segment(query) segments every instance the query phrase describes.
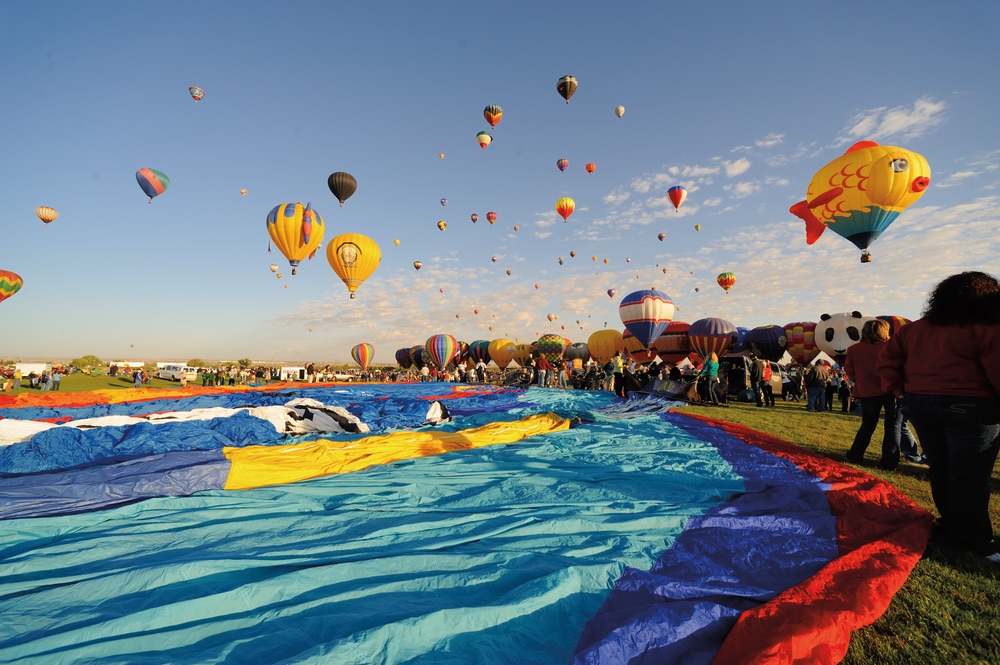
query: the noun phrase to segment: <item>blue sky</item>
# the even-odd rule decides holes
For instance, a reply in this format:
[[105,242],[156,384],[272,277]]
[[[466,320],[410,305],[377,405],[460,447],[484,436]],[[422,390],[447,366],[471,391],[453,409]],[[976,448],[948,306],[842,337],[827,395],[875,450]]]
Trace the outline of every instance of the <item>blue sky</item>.
[[[394,351],[444,331],[466,341],[504,336],[526,342],[553,331],[580,342],[602,327],[622,328],[617,309],[622,295],[652,286],[671,295],[684,322],[717,315],[744,327],[818,320],[820,314],[852,310],[917,318],[929,288],[944,276],[970,268],[1000,273],[1000,134],[996,129],[999,4],[908,2],[869,3],[480,3],[172,2],[150,11],[127,2],[2,3],[0,21],[11,28],[0,46],[0,81],[7,92],[1,143],[8,167],[0,184],[3,239],[0,266],[24,277],[24,289],[0,305],[0,357],[234,358],[346,361],[359,341],[375,345],[375,362],[391,362]],[[809,247],[802,222],[788,213],[818,169],[862,138],[923,153],[932,167],[932,183],[921,200],[902,214],[871,248],[874,262],[861,265],[857,248],[831,231]],[[310,202],[327,222],[326,238],[348,231],[369,234],[382,248],[382,264],[353,301],[320,252],[293,277],[277,249],[269,256],[265,218],[272,206],[291,201]],[[166,172],[172,185],[150,205],[133,177],[141,166]],[[359,190],[341,209],[325,184],[333,171],[351,172]],[[570,73],[580,85],[569,105],[556,93],[556,80]],[[690,196],[678,212],[666,202],[666,189],[686,185]],[[553,208],[562,195],[575,198],[577,209],[565,224]],[[481,114],[488,103],[503,107],[502,121],[491,131]],[[60,218],[45,226],[33,214],[38,204],[57,208]],[[727,295],[714,281],[723,270],[735,272],[738,282]],[[489,129],[495,141],[482,151],[474,136]],[[207,92],[197,104],[187,93],[191,84]],[[280,281],[267,268],[272,262],[283,266]]]

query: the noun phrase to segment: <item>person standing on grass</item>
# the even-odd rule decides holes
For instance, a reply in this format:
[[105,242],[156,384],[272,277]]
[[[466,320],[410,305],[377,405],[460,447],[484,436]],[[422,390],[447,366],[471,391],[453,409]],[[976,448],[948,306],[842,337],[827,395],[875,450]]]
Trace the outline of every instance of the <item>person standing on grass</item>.
[[848,347],[844,369],[854,385],[854,396],[860,403],[862,420],[851,447],[846,456],[847,460],[855,464],[860,464],[884,410],[884,429],[879,469],[894,470],[898,465],[900,454],[900,436],[901,416],[896,407],[896,399],[893,394],[882,389],[879,375],[876,369],[876,360],[889,338],[890,327],[888,322],[878,319],[865,321],[859,342]]
[[57,369],[59,368],[53,370],[52,374],[53,390],[58,391],[60,390],[61,380],[63,375],[61,369]]
[[699,377],[706,376],[707,386],[707,392],[710,400],[713,405],[719,405],[718,395],[716,391],[719,381],[719,363],[717,355],[713,350],[705,361],[702,368],[698,374]]
[[13,389],[20,389],[21,385],[21,381],[24,376],[19,368],[15,368],[13,375]]
[[815,360],[813,364],[805,374],[805,384],[807,396],[806,405],[806,411],[823,411],[824,409],[826,387],[830,374],[822,360]]
[[915,429],[928,460],[932,498],[940,515],[938,525],[943,536],[953,543],[1000,565],[1000,549],[993,536],[989,504],[993,471],[1000,448],[1000,283],[995,276],[973,270],[947,277],[931,290],[921,318],[904,326],[888,341],[876,360],[882,390],[902,399],[902,405]]

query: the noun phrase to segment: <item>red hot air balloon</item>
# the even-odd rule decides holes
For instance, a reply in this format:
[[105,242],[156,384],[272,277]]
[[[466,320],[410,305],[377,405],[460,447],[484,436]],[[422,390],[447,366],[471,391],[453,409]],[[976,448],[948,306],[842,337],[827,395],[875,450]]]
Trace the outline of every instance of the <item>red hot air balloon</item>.
[[493,211],[489,211],[486,216],[487,220],[491,225],[495,223],[498,217],[497,213]]
[[558,169],[563,172],[567,169],[569,164],[569,160],[565,159],[559,159],[556,163]]
[[687,197],[687,190],[682,186],[674,186],[668,189],[667,193],[670,200],[675,207],[677,211]]
[[590,174],[594,173],[596,170],[596,164],[591,162],[592,163],[587,163],[585,167],[586,171]]
[[470,217],[471,221],[475,224],[478,220],[479,219],[478,214],[474,213],[472,213]]

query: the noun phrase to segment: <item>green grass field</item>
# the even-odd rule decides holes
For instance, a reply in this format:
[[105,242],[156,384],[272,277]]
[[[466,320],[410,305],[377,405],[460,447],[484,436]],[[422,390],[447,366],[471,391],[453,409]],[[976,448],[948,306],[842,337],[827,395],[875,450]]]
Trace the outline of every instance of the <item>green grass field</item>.
[[[1000,664],[1000,567],[933,540],[903,588],[897,594],[885,615],[871,626],[855,633],[844,664],[974,663]],[[812,413],[805,411],[804,402],[778,402],[775,408],[757,408],[751,404],[731,403],[730,408],[689,406],[693,412],[756,429],[843,463],[860,421],[859,416],[832,412]],[[882,434],[881,425],[874,435],[863,468],[866,472],[896,486],[916,503],[934,513],[925,467],[903,464],[895,471],[882,471],[875,467]],[[132,382],[117,378],[74,374],[63,378],[62,392],[73,392],[102,389],[129,389]],[[1000,474],[994,468],[991,512],[995,531],[1000,534]],[[147,387],[176,389],[180,384],[156,379]],[[22,388],[19,392],[39,392]]]

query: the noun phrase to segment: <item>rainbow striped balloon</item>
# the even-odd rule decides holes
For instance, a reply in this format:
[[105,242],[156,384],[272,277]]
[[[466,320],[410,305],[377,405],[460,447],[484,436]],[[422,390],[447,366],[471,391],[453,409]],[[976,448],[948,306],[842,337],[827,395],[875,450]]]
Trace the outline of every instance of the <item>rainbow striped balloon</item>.
[[787,343],[786,350],[795,362],[803,366],[807,365],[814,360],[820,351],[815,342],[816,322],[793,322],[784,324]]
[[17,274],[13,272],[5,270],[0,270],[0,302],[1,302],[12,296],[20,290],[23,285],[23,279]]
[[451,334],[434,334],[426,340],[425,349],[432,361],[439,369],[445,369],[450,362],[454,359],[459,349],[457,341]]
[[363,371],[367,370],[374,356],[375,351],[374,346],[368,343],[360,343],[352,348],[351,353],[352,357],[359,365]]
[[667,327],[673,318],[675,307],[669,295],[655,290],[641,290],[629,294],[620,302],[619,313],[622,323],[642,344],[644,348],[649,348],[652,343]]
[[901,327],[912,322],[911,320],[905,317],[893,315],[880,315],[875,318],[888,322],[890,326],[890,337],[895,335]]
[[719,356],[723,356],[736,338],[737,328],[735,324],[720,318],[710,317],[695,321],[690,326],[688,334],[693,350],[706,360],[713,351]]

